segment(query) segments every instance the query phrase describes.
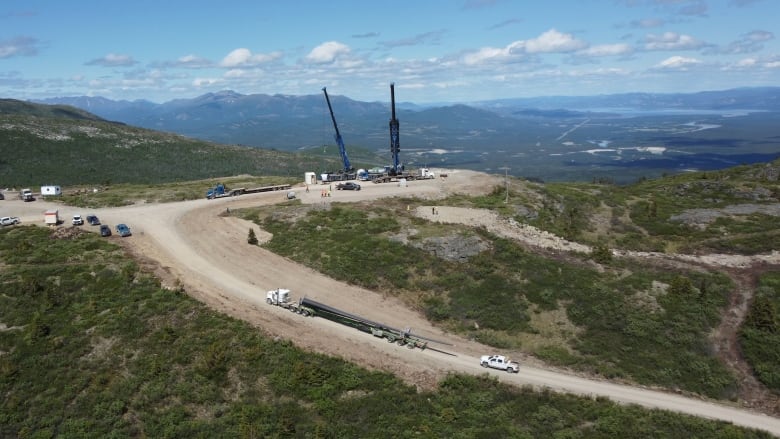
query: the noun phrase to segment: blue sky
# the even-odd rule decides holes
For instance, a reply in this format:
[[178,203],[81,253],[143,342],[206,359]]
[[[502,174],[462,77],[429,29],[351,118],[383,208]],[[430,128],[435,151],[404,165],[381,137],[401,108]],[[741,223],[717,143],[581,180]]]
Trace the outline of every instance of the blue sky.
[[388,101],[388,84],[395,81],[397,100],[408,102],[465,102],[511,97],[606,94],[628,92],[689,92],[780,84],[780,45],[777,34],[780,0],[519,0],[271,1],[139,0],[117,1],[3,0],[0,4],[0,97],[22,99],[86,95],[128,100],[145,99],[158,103],[228,89],[244,94],[319,94],[325,85],[331,94],[367,101]]

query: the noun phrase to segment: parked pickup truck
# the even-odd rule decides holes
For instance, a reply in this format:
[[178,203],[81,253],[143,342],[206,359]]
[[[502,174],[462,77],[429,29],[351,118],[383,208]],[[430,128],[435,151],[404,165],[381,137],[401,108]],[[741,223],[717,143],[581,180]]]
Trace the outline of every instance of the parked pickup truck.
[[486,355],[481,357],[480,362],[481,367],[490,367],[496,369],[504,370],[511,373],[519,373],[519,364],[516,362],[510,360],[504,356],[500,355]]
[[21,220],[17,217],[3,217],[1,218],[0,219],[0,225],[5,226],[13,225],[15,224],[19,224]]

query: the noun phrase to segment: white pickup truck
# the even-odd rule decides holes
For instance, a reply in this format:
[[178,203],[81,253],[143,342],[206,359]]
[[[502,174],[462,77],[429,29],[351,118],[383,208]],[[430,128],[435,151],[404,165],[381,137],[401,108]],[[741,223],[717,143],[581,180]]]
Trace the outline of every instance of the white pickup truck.
[[3,217],[1,218],[0,219],[0,225],[4,226],[8,226],[16,224],[18,224],[22,221],[17,217]]
[[497,369],[504,370],[511,373],[519,373],[519,363],[512,361],[504,356],[500,355],[486,355],[481,357],[480,362],[481,367],[489,367]]

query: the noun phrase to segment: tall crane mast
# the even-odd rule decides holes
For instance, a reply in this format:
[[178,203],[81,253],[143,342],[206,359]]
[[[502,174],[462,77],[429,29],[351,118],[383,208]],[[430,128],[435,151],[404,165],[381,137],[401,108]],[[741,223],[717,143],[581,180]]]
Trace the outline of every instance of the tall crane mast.
[[394,83],[390,83],[391,97],[391,101],[392,117],[389,123],[390,135],[390,149],[393,160],[393,165],[391,170],[393,174],[397,174],[400,172],[399,165],[399,153],[400,149],[399,128],[399,122],[396,117],[394,90]]
[[325,87],[322,88],[326,99],[330,114],[335,130],[335,139],[337,143],[344,168],[343,171],[345,173],[349,173],[353,171],[353,169],[347,155],[346,149],[341,135],[338,128],[337,124],[328,94]]

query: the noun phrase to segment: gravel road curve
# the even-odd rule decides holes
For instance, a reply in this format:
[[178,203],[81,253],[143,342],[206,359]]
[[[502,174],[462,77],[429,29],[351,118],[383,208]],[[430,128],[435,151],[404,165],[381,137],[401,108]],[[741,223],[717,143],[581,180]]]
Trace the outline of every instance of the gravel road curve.
[[[182,286],[189,295],[224,313],[247,321],[273,337],[290,340],[302,348],[337,356],[369,368],[388,371],[421,388],[431,388],[449,372],[496,375],[503,382],[583,395],[607,397],[616,402],[663,409],[731,422],[737,425],[761,429],[780,436],[780,419],[737,407],[650,389],[635,387],[573,375],[544,366],[532,359],[520,358],[521,370],[518,375],[480,368],[478,357],[494,350],[433,327],[418,311],[408,309],[396,299],[334,280],[285,258],[246,243],[249,227],[253,228],[261,240],[268,236],[254,224],[233,217],[219,215],[227,209],[278,203],[286,199],[284,191],[212,200],[201,200],[164,204],[141,204],[125,207],[90,210],[65,207],[40,200],[30,204],[10,199],[0,203],[0,216],[21,216],[23,223],[43,224],[43,210],[56,207],[67,222],[75,212],[84,215],[96,213],[105,224],[127,223],[134,234],[129,238],[110,237],[138,257],[146,267],[152,268],[168,287]],[[410,327],[415,334],[445,342],[436,346],[457,356],[449,356],[433,351],[410,350],[324,319],[303,317],[265,303],[265,291],[278,287],[289,288],[295,298],[305,296],[351,313],[398,328]],[[363,184],[361,191],[333,191],[330,198],[321,199],[320,192],[326,186],[310,186],[310,193],[296,190],[303,203],[329,203],[414,195],[436,204],[435,200],[455,192],[487,191],[502,183],[502,179],[468,171],[449,171],[447,178],[410,182],[405,188],[395,184]],[[542,246],[558,243],[568,249],[581,250],[576,243],[566,243],[544,233],[501,223],[490,213],[439,207],[438,221],[480,224],[518,239],[539,237]],[[430,206],[416,212],[421,216],[431,215]],[[83,226],[87,230],[97,231],[97,227]]]

